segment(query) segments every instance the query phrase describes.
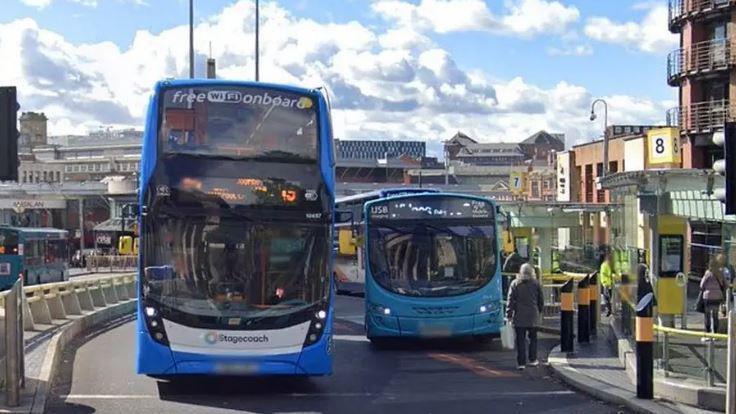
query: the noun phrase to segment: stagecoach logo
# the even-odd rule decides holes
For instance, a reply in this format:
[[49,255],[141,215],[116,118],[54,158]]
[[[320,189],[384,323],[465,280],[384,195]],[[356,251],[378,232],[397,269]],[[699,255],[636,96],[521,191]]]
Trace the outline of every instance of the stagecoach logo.
[[294,99],[285,96],[273,95],[265,91],[261,94],[244,93],[240,91],[232,90],[213,90],[206,93],[202,92],[196,93],[197,92],[182,91],[176,90],[172,98],[172,104],[190,103],[188,104],[209,102],[216,103],[239,104],[270,106],[279,106],[287,108],[311,109],[314,104],[311,98],[305,97]]
[[217,341],[217,334],[214,332],[209,332],[205,334],[204,339],[206,343],[210,345],[214,345]]
[[235,335],[220,333],[213,331],[209,331],[202,337],[207,344],[212,345],[219,343],[241,344],[248,343],[268,343],[269,339],[267,335]]

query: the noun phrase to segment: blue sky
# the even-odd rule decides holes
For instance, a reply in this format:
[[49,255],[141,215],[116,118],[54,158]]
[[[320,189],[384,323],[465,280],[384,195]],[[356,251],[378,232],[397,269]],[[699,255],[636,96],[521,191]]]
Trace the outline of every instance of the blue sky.
[[[304,41],[305,34],[297,33],[291,43],[306,43],[297,47],[315,50],[298,55],[307,61],[294,63],[283,55],[288,42],[275,30],[274,49],[266,52],[280,71],[287,61],[301,67],[274,78],[283,81],[318,79],[348,96],[343,119],[337,122],[347,138],[370,135],[393,137],[425,136],[430,139],[439,139],[454,129],[467,129],[490,140],[515,140],[533,129],[559,129],[578,140],[595,135],[595,128],[578,119],[585,99],[600,96],[609,97],[621,107],[612,109],[614,121],[618,112],[622,122],[663,122],[665,107],[675,105],[676,91],[665,83],[667,52],[676,47],[677,38],[666,33],[666,1],[597,0],[289,0],[261,1],[263,19],[273,22],[273,27],[319,27],[329,38],[331,25],[338,25],[348,39],[354,34],[377,38],[394,29],[411,29],[412,34],[424,39],[422,46],[389,47],[374,39],[356,47],[348,41]],[[129,111],[131,116],[116,123],[114,116],[96,121],[94,112],[78,119],[55,107],[53,99],[29,99],[60,118],[52,127],[61,132],[77,131],[80,124],[89,129],[95,123],[127,124],[142,117],[120,90],[125,84],[124,73],[110,73],[103,62],[87,63],[109,53],[109,65],[117,58],[163,59],[133,43],[137,33],[146,32],[153,38],[151,48],[160,47],[179,61],[182,37],[163,33],[188,23],[187,0],[3,0],[4,9],[0,19],[0,31],[28,18],[36,24],[20,26],[29,33],[39,33],[39,50],[51,61],[87,80],[96,99],[107,100]],[[208,37],[223,54],[223,63],[234,62],[224,73],[246,74],[249,63],[238,60],[237,53],[248,54],[250,13],[252,0],[195,0],[195,23],[208,27],[197,32],[198,38]],[[410,83],[417,87],[407,92],[386,77],[386,71],[397,66],[395,59],[384,67],[386,56],[380,54],[389,50],[401,55],[417,75]],[[423,125],[426,117],[443,109],[421,98],[429,87],[435,87],[440,98],[473,101],[484,108],[458,103],[441,123]],[[377,69],[372,73],[347,67],[343,56],[349,48],[353,57],[369,52]],[[387,109],[407,95],[417,94],[404,119]],[[35,84],[29,72],[2,74],[2,78]],[[529,103],[538,98],[544,111],[520,109],[535,106],[508,96],[529,95]],[[435,76],[431,80],[421,77],[420,66],[430,67],[433,59]],[[469,23],[462,10],[475,7],[482,16]],[[15,46],[0,37],[0,58]],[[562,108],[555,101],[570,99],[579,111]],[[136,84],[131,73],[131,87],[144,90],[145,84]],[[448,13],[442,18],[432,17],[439,9]],[[468,90],[477,92],[469,97],[458,96]],[[241,38],[224,34],[234,29]],[[94,45],[92,56],[84,45]],[[149,75],[166,73],[166,67]],[[236,46],[227,44],[236,41],[247,43]],[[332,68],[316,70],[309,65]],[[443,51],[424,55],[425,50]],[[570,117],[569,125],[560,117]],[[109,41],[118,48],[112,52]],[[411,10],[403,15],[396,10]],[[384,132],[378,126],[389,125]]]

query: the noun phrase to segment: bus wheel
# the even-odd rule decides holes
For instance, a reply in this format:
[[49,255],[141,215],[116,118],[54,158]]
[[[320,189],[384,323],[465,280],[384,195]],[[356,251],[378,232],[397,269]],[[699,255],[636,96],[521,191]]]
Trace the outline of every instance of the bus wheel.
[[475,341],[478,345],[480,345],[484,347],[495,348],[494,345],[494,336],[492,335],[477,335],[473,337]]
[[375,349],[383,349],[387,348],[390,343],[390,338],[380,337],[368,337],[372,347]]

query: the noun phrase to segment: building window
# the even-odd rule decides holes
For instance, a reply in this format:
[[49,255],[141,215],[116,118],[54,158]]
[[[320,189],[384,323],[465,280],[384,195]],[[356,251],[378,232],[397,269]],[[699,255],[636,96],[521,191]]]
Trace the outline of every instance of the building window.
[[584,202],[593,202],[593,166],[594,165],[590,164],[585,165],[584,183],[585,195]]
[[609,172],[612,173],[617,173],[618,171],[618,162],[616,161],[610,161],[609,164]]

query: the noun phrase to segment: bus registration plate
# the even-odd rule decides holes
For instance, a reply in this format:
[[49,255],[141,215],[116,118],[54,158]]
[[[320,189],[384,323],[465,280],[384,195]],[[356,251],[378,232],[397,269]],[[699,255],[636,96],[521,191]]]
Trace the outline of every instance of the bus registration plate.
[[418,327],[419,335],[425,337],[448,337],[452,335],[452,330],[450,326],[442,324],[420,324]]
[[242,375],[255,374],[258,370],[258,365],[253,363],[220,362],[215,364],[215,370],[218,374],[231,375]]

